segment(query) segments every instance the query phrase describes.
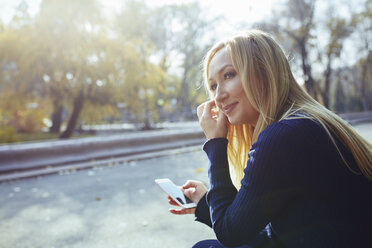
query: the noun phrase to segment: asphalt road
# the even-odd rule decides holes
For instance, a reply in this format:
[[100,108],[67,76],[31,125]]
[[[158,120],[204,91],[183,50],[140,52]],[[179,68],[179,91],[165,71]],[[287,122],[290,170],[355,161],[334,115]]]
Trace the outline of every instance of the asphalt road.
[[207,182],[207,159],[198,146],[193,152],[176,154],[164,157],[121,164],[112,164],[87,170],[83,170],[74,172],[8,182],[0,184],[0,248],[52,248],[69,247],[134,248],[151,247],[155,248],[174,247],[190,247],[199,240],[213,237],[213,233],[208,226],[195,222],[193,216],[175,216],[168,212],[169,207],[166,194],[153,182],[155,178],[169,177],[177,184],[182,184],[188,179],[195,179]]
[[[176,216],[169,213],[166,195],[154,184],[154,178],[170,177],[176,184],[182,184],[188,179],[195,179],[207,182],[207,162],[206,157],[199,147],[185,153],[175,153],[168,156],[126,163],[111,164],[87,170],[75,171],[36,178],[0,183],[0,248],[60,248],[64,247],[95,248],[135,248],[150,247],[154,248],[175,247],[185,248],[190,247],[201,239],[215,238],[210,228],[202,224],[195,222],[193,216]],[[355,128],[372,143],[372,124],[361,124]]]

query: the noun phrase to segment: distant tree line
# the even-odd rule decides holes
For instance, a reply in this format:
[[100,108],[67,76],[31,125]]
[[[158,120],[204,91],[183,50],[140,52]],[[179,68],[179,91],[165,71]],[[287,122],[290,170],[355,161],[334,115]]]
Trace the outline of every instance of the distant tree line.
[[[356,1],[345,1],[287,0],[281,9],[273,13],[271,18],[256,25],[276,36],[290,53],[292,67],[297,68],[298,75],[302,80],[307,91],[316,99],[327,107],[337,112],[351,112],[372,110],[372,0]],[[324,12],[319,15],[321,6]],[[347,46],[353,50],[346,50]]]

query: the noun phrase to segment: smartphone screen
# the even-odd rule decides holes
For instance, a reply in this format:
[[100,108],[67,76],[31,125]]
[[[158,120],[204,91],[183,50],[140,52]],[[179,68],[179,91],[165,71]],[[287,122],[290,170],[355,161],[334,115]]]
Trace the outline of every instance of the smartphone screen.
[[185,208],[191,208],[196,207],[196,204],[186,196],[184,194],[170,179],[166,178],[167,179],[155,179],[155,181],[168,195],[182,207]]

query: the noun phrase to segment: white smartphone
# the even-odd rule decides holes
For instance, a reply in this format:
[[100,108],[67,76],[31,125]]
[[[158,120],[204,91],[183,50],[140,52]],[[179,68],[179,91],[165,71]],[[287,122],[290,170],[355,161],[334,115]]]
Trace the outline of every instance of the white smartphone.
[[155,179],[155,182],[159,185],[162,190],[166,192],[169,196],[183,208],[193,208],[197,205],[186,196],[184,194],[170,179],[166,178],[164,179]]

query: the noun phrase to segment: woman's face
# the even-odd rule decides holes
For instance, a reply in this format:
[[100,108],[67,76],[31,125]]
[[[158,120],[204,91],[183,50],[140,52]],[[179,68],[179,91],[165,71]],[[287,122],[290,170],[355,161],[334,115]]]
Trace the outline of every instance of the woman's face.
[[209,65],[209,90],[211,91],[217,106],[227,117],[230,123],[234,125],[241,124],[249,124],[255,126],[259,115],[258,111],[255,110],[249,101],[244,91],[240,77],[237,73],[232,64],[229,52],[224,48],[223,48],[215,54]]

